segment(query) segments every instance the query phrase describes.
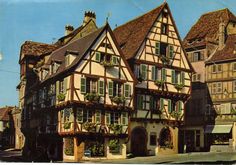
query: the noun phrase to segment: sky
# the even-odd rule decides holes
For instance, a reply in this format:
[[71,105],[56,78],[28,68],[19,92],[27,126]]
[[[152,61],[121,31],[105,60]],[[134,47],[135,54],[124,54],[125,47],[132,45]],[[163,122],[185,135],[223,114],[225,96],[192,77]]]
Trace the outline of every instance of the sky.
[[[94,11],[97,17],[96,21],[98,27],[103,26],[105,23],[106,17],[108,17],[108,21],[112,29],[114,29],[116,25],[120,25],[145,13],[157,7],[162,4],[165,0],[0,0],[0,56],[2,53],[2,58],[0,57],[0,107],[8,105],[9,106],[18,106],[18,92],[15,87],[19,84],[20,75],[19,64],[18,64],[20,49],[21,45],[27,40],[48,43],[54,42],[64,35],[64,28],[66,24],[71,24],[76,28],[82,24],[85,11]],[[192,26],[198,19],[204,13],[225,8],[229,8],[232,12],[236,14],[236,0],[167,0],[179,32],[182,39],[183,39]]]

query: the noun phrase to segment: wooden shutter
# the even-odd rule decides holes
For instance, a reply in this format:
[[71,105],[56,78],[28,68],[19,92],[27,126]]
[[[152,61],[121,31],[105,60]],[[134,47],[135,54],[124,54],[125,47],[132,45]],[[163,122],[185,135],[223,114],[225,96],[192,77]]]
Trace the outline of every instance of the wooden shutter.
[[164,68],[162,68],[162,73],[161,71],[162,77],[162,81],[166,81],[166,69]]
[[170,99],[168,99],[168,112],[171,113],[172,111],[172,103]]
[[152,70],[151,75],[152,73],[151,78],[151,79],[155,81],[156,79],[156,67],[154,66],[152,66]]
[[96,52],[95,55],[95,61],[96,61],[100,62],[101,60],[101,53],[100,52]]
[[160,42],[156,42],[155,47],[155,53],[156,55],[160,55]]
[[118,63],[118,57],[114,56],[112,56],[112,63],[115,65],[119,64]]
[[[81,77],[81,85],[80,83],[81,87],[80,89],[81,93],[86,93],[86,78]],[[64,78],[64,80],[65,80],[65,79]]]
[[181,76],[180,74],[181,78],[180,76],[181,84],[184,85],[185,85],[185,72],[181,72]]
[[99,95],[104,95],[104,81],[99,80],[98,83],[98,91]]
[[164,99],[162,98],[160,98],[160,110],[163,111],[164,111]]
[[124,84],[124,96],[128,98],[130,97],[131,93],[131,88],[130,84]]
[[108,84],[108,92],[109,96],[113,96],[113,82],[111,80]]
[[137,95],[137,108],[139,109],[143,109],[143,96],[141,95]]
[[169,45],[169,58],[171,58],[172,59],[174,55],[174,47],[171,45]]
[[147,78],[147,65],[143,64],[141,64],[141,75],[144,80],[148,79]]
[[172,84],[173,84],[177,83],[175,81],[175,70],[172,70],[171,79],[172,80]]

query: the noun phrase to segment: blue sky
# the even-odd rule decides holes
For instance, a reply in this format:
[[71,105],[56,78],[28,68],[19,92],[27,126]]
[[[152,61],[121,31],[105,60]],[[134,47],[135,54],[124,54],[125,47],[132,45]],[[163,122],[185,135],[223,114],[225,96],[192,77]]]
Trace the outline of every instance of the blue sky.
[[[98,27],[104,25],[108,13],[110,13],[109,22],[113,30],[116,24],[120,25],[158,6],[164,2],[164,0],[0,0],[0,50],[3,55],[3,59],[0,63],[0,106],[11,105],[18,105],[18,94],[16,87],[19,82],[19,66],[18,61],[21,44],[27,40],[50,43],[64,35],[64,27],[67,23],[77,27],[82,23],[84,14],[85,11],[90,10],[96,12]],[[234,13],[236,13],[236,0],[167,0],[178,28],[181,38],[183,38],[191,27],[203,13],[224,8],[229,8]]]

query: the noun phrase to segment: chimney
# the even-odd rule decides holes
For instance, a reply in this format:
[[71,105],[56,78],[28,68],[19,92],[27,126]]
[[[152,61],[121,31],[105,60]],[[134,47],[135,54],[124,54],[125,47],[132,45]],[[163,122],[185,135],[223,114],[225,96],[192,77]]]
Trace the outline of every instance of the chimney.
[[84,16],[83,25],[84,26],[91,20],[93,20],[96,24],[96,16],[95,12],[90,11],[86,11],[88,12],[85,12]]
[[66,25],[65,28],[65,36],[69,35],[72,31],[73,33],[74,27],[71,25]]
[[225,42],[225,25],[222,19],[222,17],[219,25],[219,48],[220,50],[223,49]]

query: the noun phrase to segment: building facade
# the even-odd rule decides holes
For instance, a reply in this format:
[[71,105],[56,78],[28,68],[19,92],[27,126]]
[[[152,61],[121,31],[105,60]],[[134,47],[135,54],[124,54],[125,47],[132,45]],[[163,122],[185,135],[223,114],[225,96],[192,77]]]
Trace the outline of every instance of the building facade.
[[186,113],[186,121],[184,129],[185,131],[185,139],[193,139],[189,151],[193,151],[210,150],[211,143],[208,137],[209,133],[208,128],[215,124],[216,112],[215,114],[214,101],[213,96],[210,90],[209,85],[207,82],[209,78],[207,75],[211,74],[205,63],[216,53],[224,47],[227,36],[235,33],[235,23],[236,17],[227,9],[223,9],[221,10],[215,11],[203,14],[190,30],[186,36],[184,40],[184,46],[188,56],[188,58],[192,65],[195,71],[192,81],[192,95],[187,105],[188,109],[188,113]]
[[188,60],[184,50],[174,21],[167,3],[165,3],[160,6],[141,16],[122,25],[117,27],[114,32],[119,44],[139,83],[135,87],[135,111],[131,117],[131,136],[128,145],[128,151],[137,156],[144,155],[157,155],[163,153],[178,153],[183,146],[182,135],[179,131],[180,126],[183,124],[184,114],[186,110],[185,105],[190,96],[191,88],[191,79],[193,70]]
[[[95,21],[92,19],[83,25],[87,27],[77,29],[67,35],[72,36],[70,40],[66,35],[57,42],[59,46],[54,50],[46,55],[42,55],[31,68],[35,75],[35,82],[26,90],[27,94],[24,95],[24,102],[23,115],[24,121],[23,129],[26,137],[25,148],[25,155],[29,154],[37,159],[39,155],[33,155],[39,151],[41,154],[46,153],[49,159],[59,159],[76,161],[90,157],[126,158],[126,146],[130,125],[129,118],[133,110],[134,94],[134,77],[120,49],[117,45],[113,33],[108,24],[96,30],[91,30],[87,23]],[[89,12],[85,14],[85,21],[88,15],[94,19],[96,14]],[[86,35],[80,31],[85,28]]]

